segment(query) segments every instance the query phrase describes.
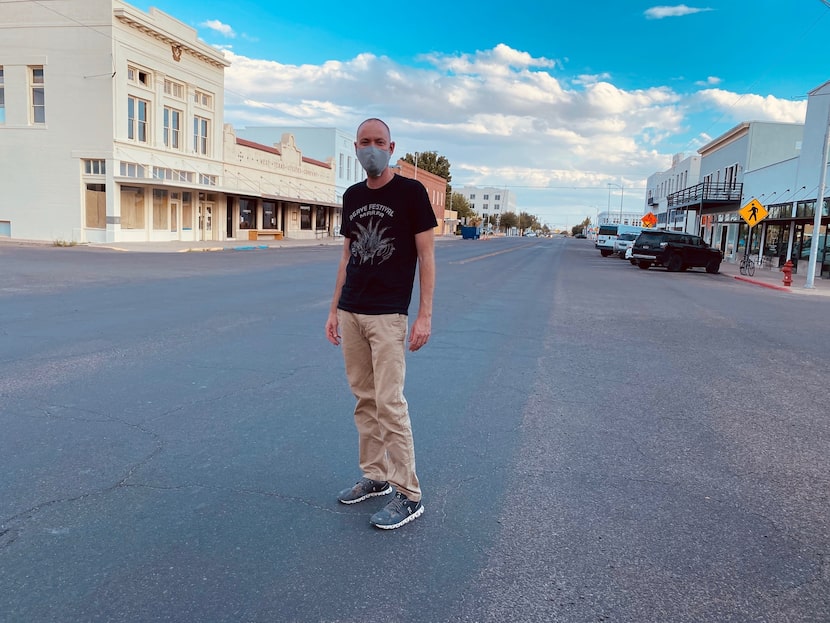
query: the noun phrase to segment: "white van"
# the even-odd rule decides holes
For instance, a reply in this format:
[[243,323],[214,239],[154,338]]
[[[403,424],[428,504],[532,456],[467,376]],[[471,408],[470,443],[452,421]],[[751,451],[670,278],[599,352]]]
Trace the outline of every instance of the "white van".
[[613,253],[613,246],[617,236],[618,225],[614,224],[605,224],[599,226],[598,234],[597,235],[596,248],[600,250],[602,256],[607,257]]
[[599,225],[596,247],[600,250],[602,256],[606,257],[615,253],[615,242],[620,234],[627,233],[639,234],[642,230],[642,227],[631,226],[627,225],[607,224]]

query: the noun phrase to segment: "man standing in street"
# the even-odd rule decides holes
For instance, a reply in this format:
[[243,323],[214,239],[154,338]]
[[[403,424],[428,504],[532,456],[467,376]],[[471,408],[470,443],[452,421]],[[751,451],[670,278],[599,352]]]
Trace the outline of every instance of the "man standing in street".
[[[420,182],[394,174],[387,166],[395,147],[388,125],[379,119],[371,118],[360,124],[355,143],[356,155],[367,174],[367,179],[352,186],[344,193],[341,232],[345,240],[326,328],[327,339],[334,345],[342,345],[347,380],[356,399],[354,414],[359,440],[359,461],[362,477],[352,488],[343,490],[338,497],[339,503],[352,504],[396,491],[392,500],[370,518],[370,524],[383,529],[397,528],[419,517],[424,511],[420,484],[416,474],[413,437],[407,402],[404,396],[406,342],[410,351],[418,351],[430,338],[435,271],[434,252],[434,229],[437,224],[426,190]],[[419,277],[419,307],[407,340],[408,312],[413,289],[416,265]]]

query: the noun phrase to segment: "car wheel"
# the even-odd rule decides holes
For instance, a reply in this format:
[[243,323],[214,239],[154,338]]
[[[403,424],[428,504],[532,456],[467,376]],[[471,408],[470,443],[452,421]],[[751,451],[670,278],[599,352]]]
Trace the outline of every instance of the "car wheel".
[[705,268],[707,273],[714,274],[718,274],[721,261],[713,259],[709,261]]
[[638,266],[640,269],[647,270],[651,267],[651,262],[645,260],[641,260],[640,262],[639,260]]
[[683,265],[682,258],[676,254],[672,254],[667,261],[666,266],[668,272],[678,272],[683,269]]
[[630,263],[633,265],[637,265],[637,261],[633,259],[629,259]]
[[610,255],[611,255],[612,252],[608,250],[603,249],[599,252],[601,252],[602,257],[606,257]]

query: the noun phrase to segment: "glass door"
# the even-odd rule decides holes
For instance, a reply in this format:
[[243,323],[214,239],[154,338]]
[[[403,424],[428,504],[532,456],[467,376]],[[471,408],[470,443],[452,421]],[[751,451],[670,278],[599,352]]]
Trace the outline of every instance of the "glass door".
[[178,233],[180,227],[179,224],[179,201],[175,199],[170,201],[170,230],[172,234],[175,234],[170,238],[178,239],[177,233]]
[[200,199],[198,206],[199,236],[199,240],[206,241],[213,239],[212,230],[213,202],[201,201]]

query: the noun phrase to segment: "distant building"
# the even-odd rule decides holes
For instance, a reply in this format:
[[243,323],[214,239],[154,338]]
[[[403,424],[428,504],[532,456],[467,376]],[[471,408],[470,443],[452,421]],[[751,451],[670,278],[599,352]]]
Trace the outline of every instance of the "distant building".
[[468,185],[459,189],[453,188],[453,193],[462,195],[468,202],[472,210],[482,218],[482,227],[486,230],[497,230],[500,225],[501,215],[507,212],[512,212],[518,215],[515,195],[508,189],[504,187],[474,186]]
[[402,159],[398,159],[396,164],[391,168],[404,177],[420,181],[426,189],[438,224],[436,228],[436,235],[442,235],[453,234],[458,223],[457,212],[446,209],[447,189],[447,182],[444,178],[416,167],[412,164]]
[[237,137],[231,125],[226,124],[224,136],[223,186],[230,212],[239,216],[229,229],[233,236],[244,238],[247,234],[243,230],[280,230],[286,238],[307,238],[338,235],[339,227],[340,204],[334,203],[334,169],[330,161],[322,162],[306,157],[297,146],[293,134],[284,134],[279,142],[272,146],[266,146]]
[[695,186],[700,180],[700,170],[701,158],[698,154],[687,158],[682,154],[676,154],[672,159],[672,166],[668,170],[650,175],[647,181],[646,204],[646,211],[654,214],[657,218],[656,228],[685,231],[690,231],[685,228],[686,221],[677,222],[677,212],[669,214],[667,198],[679,190]]
[[354,142],[357,128],[347,131],[336,128],[319,128],[303,126],[250,126],[235,129],[237,137],[253,141],[265,145],[275,145],[281,141],[283,134],[289,133],[294,136],[306,156],[321,161],[332,160],[335,170],[335,185],[336,191],[335,202],[342,205],[342,196],[346,189],[353,184],[366,179],[365,173],[356,157]]

